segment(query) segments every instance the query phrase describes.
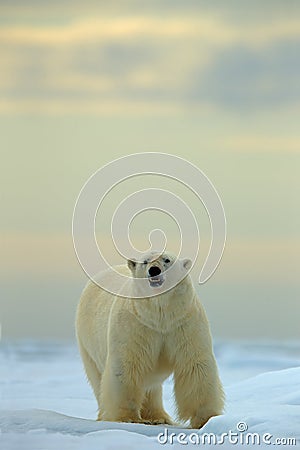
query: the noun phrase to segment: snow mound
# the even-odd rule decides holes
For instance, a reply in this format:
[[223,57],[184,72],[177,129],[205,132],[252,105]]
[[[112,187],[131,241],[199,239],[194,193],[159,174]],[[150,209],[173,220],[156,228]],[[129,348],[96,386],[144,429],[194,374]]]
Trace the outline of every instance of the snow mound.
[[[221,448],[271,448],[280,444],[275,439],[283,439],[281,446],[285,448],[300,448],[300,367],[290,367],[299,365],[300,347],[298,343],[293,345],[276,343],[263,345],[248,344],[220,343],[216,350],[222,379],[225,379],[226,409],[224,415],[212,418],[201,430],[190,430],[181,426],[171,427],[109,422],[99,422],[95,420],[97,407],[93,394],[84,377],[82,365],[75,346],[58,343],[36,343],[2,344],[0,348],[0,383],[1,393],[0,416],[0,448],[4,450],[70,450],[96,450],[128,449],[133,450],[159,448],[164,446],[168,448],[181,448],[185,444],[195,444],[195,442],[180,443],[178,440],[180,433],[185,433],[186,440],[212,434],[220,440],[221,434],[233,432],[242,437],[255,432],[262,438],[266,434],[269,440],[267,443],[261,440],[260,445],[249,445],[229,442],[227,437]],[[164,403],[168,412],[173,416],[172,394],[173,384],[171,378],[164,383]],[[170,438],[171,433],[175,433],[175,438]],[[297,441],[287,442],[291,438]]]
[[229,429],[234,430],[239,422],[247,423],[247,431],[261,433],[270,433],[278,437],[294,437],[300,439],[300,367],[277,371],[260,374],[254,377],[230,386],[226,390],[227,401],[225,414],[209,422],[203,429],[208,432],[221,433]]
[[[220,435],[225,431],[236,429],[237,424],[242,421],[247,424],[248,431],[255,432],[268,432],[286,437],[295,437],[300,438],[300,367],[273,372],[265,373],[233,385],[226,389],[227,403],[225,414],[211,419],[201,431],[210,432]],[[13,432],[23,433],[34,430],[44,430],[48,432],[79,435],[106,430],[120,430],[132,432],[148,436],[155,436],[166,427],[112,422],[99,422],[92,420],[67,416],[56,412],[36,409],[27,410],[0,410],[0,425],[2,433]],[[178,427],[169,427],[178,432],[185,429]]]
[[16,433],[23,433],[31,431],[43,430],[52,433],[58,433],[76,435],[82,435],[94,432],[99,432],[104,430],[109,431],[123,431],[132,432],[146,436],[157,436],[157,433],[165,429],[159,426],[151,426],[142,424],[138,424],[111,422],[100,422],[93,420],[78,418],[64,415],[56,412],[36,409],[31,410],[0,411],[0,426],[3,433],[13,432]]

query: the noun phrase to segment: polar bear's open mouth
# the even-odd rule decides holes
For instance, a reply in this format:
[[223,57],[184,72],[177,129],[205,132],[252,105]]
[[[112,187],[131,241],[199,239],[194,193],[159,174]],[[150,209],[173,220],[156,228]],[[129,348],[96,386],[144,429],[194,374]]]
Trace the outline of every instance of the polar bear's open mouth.
[[151,287],[159,287],[163,284],[164,280],[164,277],[162,276],[156,276],[154,277],[149,277],[149,282]]
[[149,282],[151,287],[160,287],[163,283],[165,280],[160,268],[157,266],[151,266],[148,272],[148,276]]

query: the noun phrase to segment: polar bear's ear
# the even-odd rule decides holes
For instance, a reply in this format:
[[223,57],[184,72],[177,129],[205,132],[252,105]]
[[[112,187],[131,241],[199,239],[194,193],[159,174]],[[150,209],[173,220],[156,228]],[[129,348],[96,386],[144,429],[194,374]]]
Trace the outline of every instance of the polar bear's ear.
[[136,265],[136,261],[134,258],[132,259],[127,260],[127,264],[129,268],[132,272],[135,270]]
[[186,258],[184,259],[182,259],[181,262],[183,268],[187,271],[189,271],[191,269],[192,265],[192,261],[190,259]]

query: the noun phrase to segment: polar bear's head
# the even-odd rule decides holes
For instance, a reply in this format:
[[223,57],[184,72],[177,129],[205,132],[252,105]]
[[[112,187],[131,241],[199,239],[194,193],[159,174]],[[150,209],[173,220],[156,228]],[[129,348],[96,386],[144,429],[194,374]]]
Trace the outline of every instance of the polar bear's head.
[[192,261],[189,259],[179,259],[174,255],[170,253],[165,253],[149,252],[151,253],[144,254],[142,258],[138,261],[131,259],[127,261],[128,266],[131,271],[133,278],[145,279],[145,288],[146,285],[159,293],[159,291],[166,291],[177,285],[187,274],[192,265]]

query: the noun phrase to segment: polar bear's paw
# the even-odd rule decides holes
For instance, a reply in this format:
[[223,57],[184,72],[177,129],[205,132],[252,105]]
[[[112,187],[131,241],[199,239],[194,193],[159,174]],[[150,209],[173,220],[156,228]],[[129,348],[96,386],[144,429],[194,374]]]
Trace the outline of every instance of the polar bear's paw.
[[149,420],[141,418],[127,418],[123,417],[125,418],[120,418],[116,421],[119,422],[133,423],[137,423],[149,425],[152,423]]
[[152,422],[150,419],[138,417],[139,416],[132,416],[128,415],[113,417],[114,416],[108,417],[100,413],[99,414],[97,418],[97,421],[105,421],[131,423],[138,423],[150,425]]
[[218,415],[217,413],[211,413],[201,416],[197,416],[191,419],[190,422],[190,428],[195,429],[199,429],[203,427],[211,418]]
[[149,416],[143,417],[144,423],[148,422],[149,424],[153,425],[157,425],[164,424],[173,425],[173,422],[169,415],[166,412],[162,411],[163,412],[158,412]]

